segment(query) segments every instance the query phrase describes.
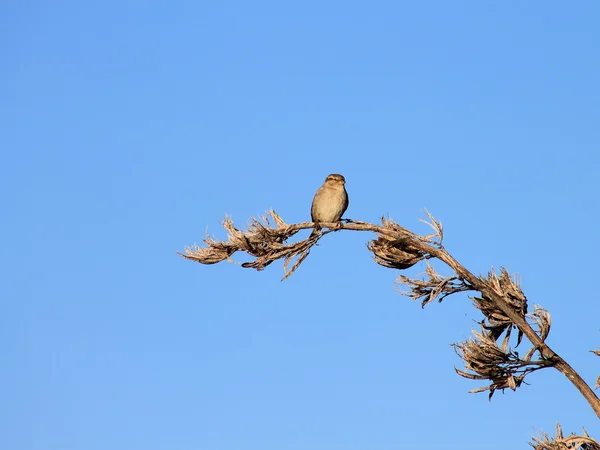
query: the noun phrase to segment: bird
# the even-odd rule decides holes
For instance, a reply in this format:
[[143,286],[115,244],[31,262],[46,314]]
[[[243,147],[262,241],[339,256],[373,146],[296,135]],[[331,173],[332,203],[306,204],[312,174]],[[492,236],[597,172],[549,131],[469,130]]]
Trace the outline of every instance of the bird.
[[312,237],[319,232],[320,228],[319,223],[328,223],[339,222],[349,205],[349,200],[348,195],[345,189],[345,177],[339,174],[329,174],[324,183],[317,191],[314,197],[311,207],[311,215],[312,221],[316,224],[310,237]]

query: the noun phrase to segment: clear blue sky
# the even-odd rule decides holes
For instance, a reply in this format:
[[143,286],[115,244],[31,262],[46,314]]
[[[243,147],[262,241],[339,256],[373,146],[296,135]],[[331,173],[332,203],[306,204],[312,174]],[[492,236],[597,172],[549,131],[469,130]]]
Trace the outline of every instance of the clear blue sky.
[[599,347],[600,300],[597,295],[600,87],[598,1],[271,2],[266,1],[72,2],[5,2],[0,9],[2,56],[0,118],[2,229],[0,344],[2,350],[0,447],[23,450],[295,450],[440,448],[491,449],[523,448],[536,430],[552,431],[559,420],[568,432],[585,429],[600,439],[600,424],[589,406],[565,378],[551,370],[534,374],[519,392],[498,393],[492,400],[466,392],[483,384],[459,378],[452,367],[462,367],[449,344],[467,338],[479,316],[465,296],[423,308],[394,291],[396,272],[376,265],[365,247],[368,233],[345,232],[328,235],[290,279],[281,283],[281,263],[259,273],[226,263],[207,267],[180,259],[175,253],[211,234],[224,238],[219,222],[229,213],[240,227],[251,217],[273,207],[288,222],[308,221],[311,197],[329,172],[345,174],[350,197],[349,218],[374,221],[387,214],[415,232],[427,232],[419,220],[425,207],[444,223],[447,249],[476,274],[503,265],[520,276],[531,305],[540,304],[554,315],[550,344],[592,383],[600,372],[600,359],[587,351]]

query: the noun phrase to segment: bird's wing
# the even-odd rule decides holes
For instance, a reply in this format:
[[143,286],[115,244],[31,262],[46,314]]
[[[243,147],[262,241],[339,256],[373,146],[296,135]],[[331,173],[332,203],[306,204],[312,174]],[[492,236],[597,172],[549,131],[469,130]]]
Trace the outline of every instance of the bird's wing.
[[321,186],[317,191],[313,199],[311,207],[311,220],[316,223],[316,204],[317,198],[319,198],[322,194],[323,187]]

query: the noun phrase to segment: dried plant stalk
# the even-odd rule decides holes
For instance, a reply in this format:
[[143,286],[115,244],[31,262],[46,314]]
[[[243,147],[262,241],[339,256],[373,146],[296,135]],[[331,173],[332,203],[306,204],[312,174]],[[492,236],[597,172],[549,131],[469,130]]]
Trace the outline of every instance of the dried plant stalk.
[[[241,231],[235,227],[232,220],[226,216],[222,225],[228,233],[227,241],[218,241],[210,237],[204,238],[205,247],[195,246],[189,247],[179,256],[204,264],[213,264],[226,260],[231,261],[230,257],[236,252],[244,252],[254,257],[254,261],[242,264],[242,267],[262,270],[273,262],[279,259],[284,259],[284,279],[288,278],[307,257],[312,247],[326,234],[344,229],[348,230],[373,231],[377,233],[377,239],[370,241],[367,246],[374,254],[374,258],[378,263],[387,267],[403,269],[411,266],[428,256],[419,248],[422,242],[433,243],[435,238],[441,240],[441,236],[421,237],[401,227],[390,219],[382,218],[382,226],[373,225],[365,222],[351,221],[344,223],[320,223],[321,227],[330,229],[289,245],[286,241],[301,230],[314,228],[314,223],[308,222],[291,225],[287,224],[275,211],[270,210],[261,219],[253,218],[247,231]],[[296,257],[296,261],[288,270],[289,264]],[[271,217],[276,226],[271,226],[270,219]],[[435,222],[440,229],[442,225]]]
[[479,333],[473,330],[474,338],[453,345],[457,353],[465,363],[466,371],[455,369],[458,374],[466,378],[478,380],[490,379],[491,383],[488,387],[477,388],[470,391],[474,393],[489,391],[489,399],[491,399],[495,391],[509,388],[514,391],[520,386],[527,375],[537,370],[547,367],[549,363],[542,359],[531,361],[531,356],[527,359],[521,358],[517,353],[506,347],[505,343],[499,347],[493,334],[485,330],[485,326],[482,326],[483,332]]
[[[242,231],[236,228],[230,218],[225,218],[223,225],[228,233],[227,241],[219,241],[209,237],[204,239],[205,247],[194,246],[186,249],[182,257],[205,264],[212,264],[226,260],[230,261],[234,252],[244,252],[253,257],[253,261],[244,263],[241,267],[262,270],[278,259],[284,260],[284,279],[290,276],[307,259],[311,248],[322,238],[333,231],[348,230],[375,232],[376,238],[367,244],[376,263],[388,268],[403,270],[421,261],[438,259],[454,272],[448,276],[441,275],[428,263],[423,278],[416,278],[400,275],[397,281],[410,289],[402,294],[421,301],[422,306],[460,292],[476,292],[471,298],[475,307],[482,312],[481,332],[473,332],[473,338],[453,346],[465,363],[465,370],[456,372],[467,378],[490,381],[490,385],[471,391],[476,392],[489,391],[491,397],[497,389],[518,389],[527,375],[542,368],[553,367],[565,375],[576,387],[600,418],[600,401],[592,389],[572,367],[545,343],[551,328],[551,314],[536,305],[530,314],[526,298],[520,287],[503,267],[498,274],[492,270],[485,276],[475,276],[446,251],[443,245],[443,226],[428,213],[428,223],[434,231],[432,235],[420,236],[402,227],[391,219],[383,217],[381,225],[349,220],[339,223],[320,223],[321,227],[330,229],[293,243],[288,243],[289,239],[301,230],[314,228],[314,223],[287,224],[275,211],[270,211],[260,219],[252,218],[248,230]],[[531,345],[523,357],[510,348],[513,330],[517,330],[514,346],[519,346],[525,336]],[[581,441],[580,448],[591,443]],[[548,445],[540,440],[536,445]],[[546,447],[551,448],[577,448],[573,447]],[[595,386],[600,384],[600,377]]]
[[536,450],[600,450],[600,444],[596,441],[590,438],[587,432],[583,429],[583,436],[573,434],[564,437],[561,425],[557,423],[556,431],[556,435],[553,439],[546,433],[542,433],[539,438],[533,438],[533,441],[528,444]]

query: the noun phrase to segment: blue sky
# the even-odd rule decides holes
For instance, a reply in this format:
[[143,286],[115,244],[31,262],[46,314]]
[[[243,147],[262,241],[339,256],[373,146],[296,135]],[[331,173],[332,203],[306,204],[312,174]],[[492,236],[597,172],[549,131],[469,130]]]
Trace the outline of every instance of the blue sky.
[[394,291],[397,272],[377,266],[366,249],[368,233],[344,232],[326,236],[294,275],[283,283],[281,263],[259,273],[226,263],[206,267],[178,258],[176,252],[203,239],[206,232],[224,238],[219,222],[229,213],[239,226],[272,207],[288,222],[308,221],[311,197],[329,172],[344,173],[351,202],[345,217],[372,222],[387,214],[415,232],[428,232],[419,220],[425,207],[445,225],[447,249],[475,274],[503,265],[519,275],[531,305],[540,304],[553,314],[550,344],[591,383],[600,373],[600,360],[587,351],[598,347],[600,304],[596,291],[598,242],[600,72],[598,2],[438,1],[420,2],[149,2],[5,2],[0,19],[3,65],[0,77],[2,236],[0,345],[2,350],[0,429],[2,448],[30,450],[345,449],[451,448],[486,449],[524,448],[535,430],[552,431],[558,420],[567,432],[585,429],[599,439],[600,425],[590,407],[562,375],[548,370],[530,376],[530,386],[492,398],[466,393],[483,384],[459,378],[452,367],[462,367],[449,344],[467,338],[479,316],[465,296],[423,308]]

